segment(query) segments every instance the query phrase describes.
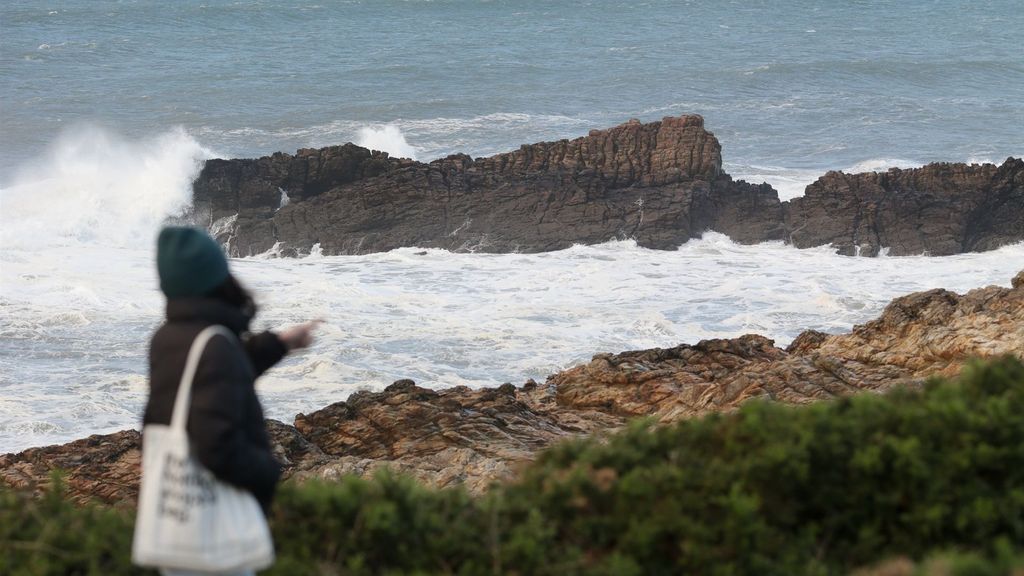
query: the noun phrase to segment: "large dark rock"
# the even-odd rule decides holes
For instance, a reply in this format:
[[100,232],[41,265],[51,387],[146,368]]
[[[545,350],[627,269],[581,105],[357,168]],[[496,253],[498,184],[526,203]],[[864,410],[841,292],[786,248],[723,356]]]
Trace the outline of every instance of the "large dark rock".
[[[514,152],[474,160],[461,154],[427,163],[395,159],[351,145],[301,152],[296,157],[280,154],[255,160],[209,161],[195,183],[196,212],[221,223],[213,228],[234,256],[264,252],[279,242],[284,253],[304,253],[318,243],[325,254],[374,252],[405,246],[437,247],[458,251],[543,251],[565,248],[577,243],[598,243],[617,238],[634,238],[643,246],[671,249],[708,229],[759,230],[758,237],[783,238],[782,214],[776,194],[769,188],[734,183],[721,173],[721,147],[699,116],[686,116],[645,124],[634,121],[580,138],[525,146]],[[309,170],[310,165],[346,167],[333,170]],[[281,206],[282,190],[291,201]]]
[[631,237],[646,248],[671,249],[712,229],[745,244],[781,239],[800,247],[833,244],[841,253],[872,255],[887,247],[891,254],[948,254],[989,249],[1024,239],[1024,161],[1010,158],[1004,165],[933,164],[919,169],[850,175],[831,171],[809,187],[805,197],[782,203],[771,186],[735,181],[721,170],[721,147],[700,116],[682,116],[645,124],[634,121],[576,139],[525,145],[516,151],[480,159],[457,155],[427,163],[398,159],[351,144],[247,160],[209,160],[194,184],[196,216],[238,257],[264,252],[277,245],[283,255],[303,254],[318,245],[324,254],[366,253],[408,246],[437,247],[455,251],[538,252]]
[[1010,158],[1000,167],[991,164],[975,165],[938,163],[915,169],[850,175],[839,172],[829,172],[807,187],[805,196],[787,202],[786,223],[792,243],[800,248],[831,244],[841,253],[873,255],[888,247],[893,255],[921,254],[944,255],[987,250],[1024,239],[1024,160]]

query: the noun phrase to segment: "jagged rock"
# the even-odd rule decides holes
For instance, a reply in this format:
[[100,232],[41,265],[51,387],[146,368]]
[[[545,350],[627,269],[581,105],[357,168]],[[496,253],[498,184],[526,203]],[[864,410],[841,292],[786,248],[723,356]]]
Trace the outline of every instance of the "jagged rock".
[[733,409],[753,397],[798,404],[863,391],[882,391],[901,384],[918,385],[931,375],[953,376],[968,358],[1020,354],[1024,351],[1024,271],[1015,277],[1012,288],[991,287],[974,290],[962,296],[943,290],[931,290],[898,298],[889,304],[878,319],[855,327],[849,334],[833,335],[810,331],[800,335],[785,351],[773,346],[773,342],[755,334],[728,340],[706,340],[692,346],[598,355],[591,362],[549,377],[548,383],[556,389],[562,407],[584,407],[627,416],[650,415],[666,421],[712,412]]
[[889,248],[892,255],[921,254],[944,255],[987,250],[1024,239],[1024,160],[1009,158],[1002,166],[937,163],[911,170],[891,169],[887,172],[849,175],[841,172],[829,172],[807,187],[805,196],[790,201],[785,214],[791,242],[799,248],[831,244],[844,254],[876,255],[882,248]]
[[[550,376],[543,385],[530,380],[519,389],[510,384],[480,390],[458,387],[442,390],[429,390],[403,379],[379,393],[360,392],[343,401],[296,418],[294,426],[267,420],[274,451],[285,466],[285,474],[297,478],[336,478],[343,474],[367,475],[386,465],[436,486],[462,485],[481,492],[493,481],[510,477],[539,450],[565,437],[614,431],[631,417],[646,416],[667,422],[715,411],[729,411],[754,398],[798,404],[866,391],[881,392],[898,385],[919,385],[928,375],[954,375],[970,357],[991,357],[1024,352],[1024,271],[1019,272],[1008,289],[995,286],[973,290],[962,296],[940,289],[895,298],[877,319],[835,336],[808,330],[783,351],[763,336],[749,335],[669,348],[596,355],[591,362]],[[70,492],[78,499],[94,498],[107,503],[132,503],[136,499],[140,433],[124,432],[0,456],[0,480],[6,485],[39,491],[47,485],[52,469],[66,469]]]
[[562,438],[621,425],[623,420],[598,413],[581,423],[577,417],[562,422],[557,411],[546,410],[541,402],[531,401],[531,395],[508,384],[493,389],[473,390],[463,386],[437,391],[418,387],[412,380],[400,380],[379,393],[355,393],[348,399],[307,415],[300,413],[295,422],[296,429],[326,453],[340,459],[325,466],[308,467],[303,476],[335,477],[344,473],[367,473],[384,465],[409,473],[434,485],[466,484],[472,490],[482,490],[492,480],[509,477],[518,464],[530,460],[536,451]]
[[[701,221],[694,227],[689,214],[695,195],[705,197],[711,193],[711,184],[721,173],[720,145],[698,116],[686,116],[645,124],[634,121],[578,139],[528,145],[513,152],[475,160],[459,154],[428,163],[394,160],[352,145],[302,152],[296,157],[280,154],[255,160],[209,161],[194,184],[196,211],[215,220],[238,214],[230,228],[218,231],[234,256],[263,252],[278,243],[285,253],[307,252],[317,243],[325,254],[377,252],[403,246],[416,246],[494,252],[555,250],[577,243],[599,243],[615,238],[634,237],[645,246],[670,248],[704,231],[708,220],[715,221],[716,202],[704,202]],[[317,153],[316,165],[342,165],[353,169],[311,172],[299,158]],[[295,201],[281,207],[279,188]]]
[[892,254],[945,254],[989,249],[1024,239],[1024,161],[1010,158],[1002,165],[933,164],[919,169],[850,175],[831,171],[807,188],[807,196],[782,203],[772,186],[735,181],[721,170],[721,147],[700,116],[669,117],[646,124],[634,120],[606,130],[594,130],[582,138],[524,145],[517,151],[474,160],[461,154],[425,163],[397,159],[350,144],[250,160],[209,160],[194,184],[197,221],[209,226],[235,257],[268,251],[276,245],[283,255],[305,254],[318,244],[323,254],[366,253],[410,246],[435,247],[456,251],[537,252],[630,237],[646,248],[671,249],[712,229],[745,244],[781,239],[802,247],[832,244],[843,254],[875,255],[884,247]]
[[[339,186],[381,174],[409,162],[391,158],[386,153],[368,150],[350,143],[318,149],[301,149],[294,155],[279,153],[258,159],[226,160],[215,159],[207,161],[200,175],[193,184],[195,218],[198,222],[214,229],[218,240],[228,245],[233,252],[239,253],[237,242],[246,242],[246,238],[235,239],[236,230],[252,230],[252,234],[275,234],[272,224],[275,212],[289,201],[298,202]],[[216,226],[218,222],[231,222],[227,225]]]
[[105,435],[94,435],[67,444],[29,449],[17,454],[0,455],[0,482],[12,487],[39,493],[51,485],[51,474],[56,471],[66,473],[64,480],[68,494],[76,501],[81,502],[94,499],[106,503],[121,503],[133,506],[137,498],[138,480],[141,463],[141,434],[133,429]]

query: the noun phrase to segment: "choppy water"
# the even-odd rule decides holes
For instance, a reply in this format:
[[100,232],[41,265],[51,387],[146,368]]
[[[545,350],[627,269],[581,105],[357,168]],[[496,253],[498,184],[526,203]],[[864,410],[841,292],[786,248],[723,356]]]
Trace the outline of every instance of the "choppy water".
[[[428,387],[485,386],[536,379],[588,359],[594,352],[670,346],[709,337],[730,337],[752,332],[765,334],[784,346],[805,327],[836,332],[875,316],[893,296],[938,286],[961,291],[992,283],[1006,284],[1024,261],[1024,244],[982,254],[951,257],[843,258],[823,249],[796,250],[779,244],[737,246],[721,235],[713,234],[671,252],[650,251],[625,242],[532,255],[464,255],[435,250],[402,249],[383,254],[282,260],[257,258],[232,261],[233,270],[262,297],[259,327],[274,327],[318,317],[326,320],[315,348],[290,359],[261,379],[260,390],[270,416],[285,420],[341,399],[357,389],[380,389],[398,378],[411,378]],[[145,342],[162,315],[163,299],[156,290],[151,249],[70,245],[38,253],[19,250],[3,251],[0,346],[0,451],[136,426],[145,393]]]
[[419,160],[459,151],[480,155],[516,148],[521,143],[575,136],[634,117],[646,120],[685,113],[700,113],[723,143],[728,170],[734,175],[766,178],[791,195],[823,170],[851,168],[859,164],[914,165],[934,161],[995,160],[1024,153],[1024,50],[1020,37],[1024,16],[1019,0],[914,0],[896,3],[880,0],[844,2],[739,0],[594,0],[570,4],[533,0],[341,1],[28,1],[4,3],[0,25],[0,133],[0,182],[7,183],[15,165],[38,156],[66,126],[87,121],[137,140],[180,126],[219,155],[236,157],[360,139],[363,128],[396,125]]
[[[735,176],[768,181],[789,198],[827,169],[870,170],[936,161],[994,160],[1024,154],[1024,12],[1017,1],[810,2],[594,1],[584,3],[449,1],[247,2],[27,1],[0,5],[0,453],[136,425],[145,393],[145,342],[163,313],[150,248],[161,220],[188,205],[188,185],[203,158],[250,156],[351,141],[424,160],[458,151],[482,155],[515,148],[521,143],[577,136],[636,117],[646,120],[698,112],[723,143],[726,169]],[[263,300],[262,326],[275,326],[319,316],[327,319],[319,346],[285,362],[261,383],[269,414],[283,419],[406,376],[430,386],[516,384],[586,360],[593,354],[761,332],[784,344],[805,328],[839,331],[874,317],[889,298],[933,286],[958,290],[1007,281],[1024,263],[1024,246],[948,258],[843,259],[822,248],[801,251],[775,244],[744,247],[712,234],[672,252],[647,251],[625,242],[537,255],[462,255],[406,249],[378,255],[287,260],[252,258],[231,263]]]

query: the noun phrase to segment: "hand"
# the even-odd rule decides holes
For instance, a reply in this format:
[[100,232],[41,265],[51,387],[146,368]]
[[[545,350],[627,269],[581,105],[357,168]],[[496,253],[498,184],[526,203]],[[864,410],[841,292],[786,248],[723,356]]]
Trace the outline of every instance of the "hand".
[[323,320],[319,319],[297,325],[281,331],[278,336],[288,351],[307,347],[311,345],[313,341],[313,332]]

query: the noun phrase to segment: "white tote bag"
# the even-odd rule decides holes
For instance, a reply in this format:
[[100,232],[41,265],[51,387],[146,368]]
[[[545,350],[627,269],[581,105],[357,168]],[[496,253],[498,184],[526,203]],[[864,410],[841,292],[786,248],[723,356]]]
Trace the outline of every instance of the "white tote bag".
[[139,502],[133,544],[132,561],[139,566],[210,572],[224,572],[262,569],[274,563],[274,549],[268,525],[257,501],[251,493],[220,481],[198,461],[191,451],[186,431],[192,384],[200,358],[210,338],[217,334],[233,340],[234,335],[223,326],[209,326],[198,335],[191,346],[174,404],[170,425],[146,425],[143,432],[143,460]]

